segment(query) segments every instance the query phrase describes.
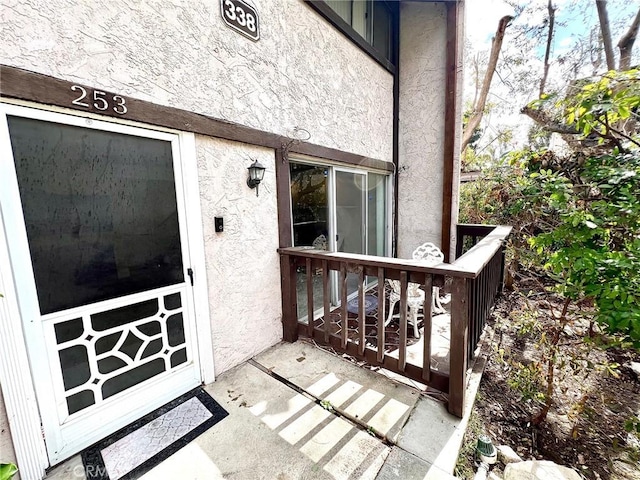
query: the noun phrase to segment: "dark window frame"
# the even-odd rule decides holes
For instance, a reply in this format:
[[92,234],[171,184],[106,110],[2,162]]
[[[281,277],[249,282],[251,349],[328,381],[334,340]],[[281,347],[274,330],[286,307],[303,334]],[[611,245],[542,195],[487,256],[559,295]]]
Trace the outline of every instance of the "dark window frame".
[[395,75],[397,61],[395,43],[399,37],[394,30],[398,24],[396,20],[398,15],[398,6],[399,2],[393,2],[383,1],[391,14],[390,51],[392,58],[388,59],[378,50],[362,36],[323,0],[306,0],[306,3],[355,44],[383,67],[391,73]]

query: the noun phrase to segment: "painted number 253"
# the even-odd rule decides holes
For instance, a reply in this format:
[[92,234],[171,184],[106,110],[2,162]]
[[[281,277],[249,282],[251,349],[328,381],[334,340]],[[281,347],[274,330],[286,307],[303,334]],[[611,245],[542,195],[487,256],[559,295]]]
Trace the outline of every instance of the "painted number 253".
[[229,21],[234,22],[243,27],[246,27],[249,31],[254,32],[256,31],[256,20],[253,14],[249,12],[245,12],[242,6],[237,5],[231,0],[225,0],[224,4],[225,8],[225,14]]
[[110,96],[104,92],[96,90],[90,90],[78,85],[73,85],[71,88],[72,91],[77,92],[79,96],[72,101],[71,104],[87,108],[91,108],[90,101],[96,110],[102,111],[106,111],[111,108],[115,113],[122,115],[127,113],[126,99],[119,95]]

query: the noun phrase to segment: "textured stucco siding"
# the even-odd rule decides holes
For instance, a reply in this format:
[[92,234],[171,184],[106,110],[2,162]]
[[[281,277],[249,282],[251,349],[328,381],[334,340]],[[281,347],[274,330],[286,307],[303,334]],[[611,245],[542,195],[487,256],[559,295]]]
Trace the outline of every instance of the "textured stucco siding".
[[[273,150],[198,135],[196,145],[205,248],[208,287],[216,374],[223,372],[278,342],[282,338],[280,277],[279,273],[277,205],[275,191],[275,160]],[[246,184],[247,168],[251,163],[249,155],[267,168],[264,179],[259,186],[259,198]],[[224,217],[224,232],[216,233],[214,227],[214,217]]]
[[3,45],[0,54],[1,63],[104,89],[116,93],[204,114],[291,137],[296,126],[311,132],[310,142],[386,161],[392,161],[393,77],[300,0],[254,0],[260,19],[260,41],[254,42],[229,29],[220,17],[220,0],[111,0],[104,2],[89,0],[2,0],[0,35]]
[[418,2],[401,4],[400,68],[399,143],[398,198],[397,214],[398,230],[398,258],[410,258],[412,251],[420,244],[429,241],[441,247],[443,179],[444,127],[446,66],[446,8],[444,4],[423,3]]
[[[0,34],[3,40],[0,63],[72,81],[151,102],[205,114],[274,133],[293,137],[296,126],[310,132],[310,142],[386,161],[392,161],[393,76],[352,43],[301,0],[253,0],[260,16],[260,40],[256,43],[227,28],[221,17],[219,0],[161,0],[96,2],[91,0],[2,0]],[[197,148],[216,367],[218,374],[281,339],[277,217],[273,151],[199,136]],[[259,199],[245,185],[249,153],[257,157],[268,169]],[[225,216],[225,232],[217,235],[213,230],[213,216]]]

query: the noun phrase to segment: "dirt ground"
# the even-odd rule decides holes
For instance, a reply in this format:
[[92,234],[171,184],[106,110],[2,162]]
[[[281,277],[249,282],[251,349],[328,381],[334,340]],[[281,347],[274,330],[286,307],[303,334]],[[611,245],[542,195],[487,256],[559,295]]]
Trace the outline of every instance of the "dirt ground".
[[[576,469],[585,479],[640,480],[640,435],[625,432],[625,424],[640,416],[640,379],[628,366],[631,361],[640,362],[640,352],[623,345],[601,349],[601,340],[610,340],[597,333],[589,337],[589,323],[571,322],[563,328],[560,343],[561,349],[554,375],[554,400],[545,421],[535,426],[532,420],[542,408],[543,398],[540,394],[546,390],[547,359],[549,354],[544,345],[551,337],[555,323],[549,316],[550,309],[558,313],[561,309],[559,302],[531,290],[526,294],[521,292],[507,292],[500,299],[493,312],[483,350],[489,356],[455,474],[460,478],[472,479],[476,469],[473,455],[478,435],[484,433],[490,435],[495,446],[505,444],[513,448],[523,460],[542,459],[549,460]],[[491,469],[500,475],[503,467],[499,462]],[[584,337],[590,338],[585,345]]]

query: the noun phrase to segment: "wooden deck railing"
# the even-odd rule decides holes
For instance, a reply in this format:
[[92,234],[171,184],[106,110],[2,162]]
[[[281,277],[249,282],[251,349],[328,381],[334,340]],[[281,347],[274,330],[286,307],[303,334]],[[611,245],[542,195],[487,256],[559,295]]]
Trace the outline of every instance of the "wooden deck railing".
[[[499,270],[504,261],[503,242],[510,232],[511,227],[495,227],[471,249],[451,264],[425,266],[417,261],[384,257],[328,252],[302,247],[280,248],[283,304],[283,335],[285,341],[295,342],[301,334],[362,360],[400,374],[448,394],[448,410],[461,418],[463,412],[467,365],[481,333],[484,323],[499,287],[501,276]],[[425,294],[424,306],[423,338],[431,339],[431,298],[434,285],[444,286],[446,277],[451,279],[451,325],[449,374],[433,369],[431,365],[431,342],[424,340],[421,366],[407,361],[407,289],[410,282],[420,284]],[[385,286],[387,278],[400,281],[399,322],[397,353],[385,352]],[[377,324],[375,328],[375,342],[367,341],[366,335],[365,282],[367,278],[377,280],[374,293],[377,298]],[[348,273],[357,275],[358,300],[357,319],[351,319],[357,326],[350,335],[348,327],[347,294]],[[300,279],[306,290],[306,309],[311,320],[305,323],[298,322],[297,285]],[[341,294],[339,307],[331,307],[330,280],[332,270],[336,275]],[[322,305],[314,305],[314,276],[321,277]],[[312,313],[319,309],[323,311],[323,321],[317,326]],[[342,322],[340,329],[332,329],[332,315]]]
[[504,243],[512,227],[497,227],[493,226],[458,224],[457,229],[456,260],[453,264],[462,263],[473,265],[474,257],[480,259],[487,257],[487,248],[492,252],[494,246],[500,245],[500,249],[491,254],[489,261],[484,265],[477,277],[469,281],[469,329],[468,358],[472,359],[490,311],[498,294],[502,291],[504,284],[504,268],[505,264]]

